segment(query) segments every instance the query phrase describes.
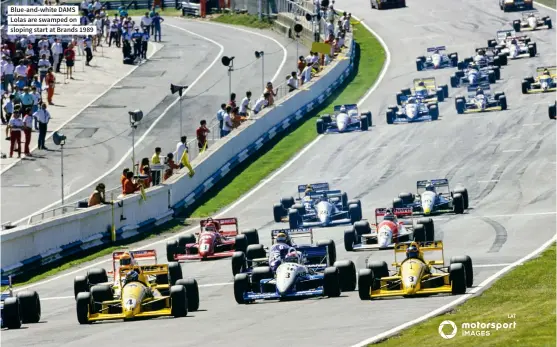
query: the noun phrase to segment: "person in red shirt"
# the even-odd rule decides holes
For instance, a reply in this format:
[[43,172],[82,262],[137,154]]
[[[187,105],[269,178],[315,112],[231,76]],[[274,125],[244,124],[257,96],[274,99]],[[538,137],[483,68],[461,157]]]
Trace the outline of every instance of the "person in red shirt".
[[67,65],[66,73],[66,77],[70,79],[73,79],[72,72],[73,74],[73,68],[75,60],[75,53],[73,49],[73,45],[69,44],[67,48],[64,52],[64,57],[66,61],[66,67]]
[[147,165],[146,167],[143,168],[143,173],[146,177],[142,179],[142,184],[144,188],[149,188],[151,185],[152,181],[150,169]]
[[12,158],[16,143],[17,144],[18,158],[22,157],[21,156],[21,130],[23,127],[23,123],[19,115],[19,110],[18,112],[14,112],[13,116],[8,123],[7,129],[9,129],[10,135],[10,158]]
[[131,194],[132,194],[139,190],[139,184],[133,182],[134,173],[130,171],[129,170],[126,174],[126,179],[124,182],[124,186],[123,193],[124,195]]
[[129,173],[129,168],[125,168],[123,171],[121,178],[122,191],[123,195],[125,190],[124,188],[124,184],[127,178],[127,176],[126,178],[128,171]]
[[23,131],[25,135],[25,141],[24,154],[30,156],[31,154],[29,148],[29,144],[30,144],[33,125],[33,116],[29,113],[28,113],[24,116],[23,121]]
[[47,98],[49,105],[53,105],[52,98],[53,98],[55,86],[56,78],[53,72],[53,68],[49,68],[46,78],[47,92]]
[[231,93],[230,98],[230,102],[229,100],[228,106],[231,106],[233,109],[237,107],[236,104],[236,95],[235,93]]
[[198,147],[200,152],[204,149],[208,148],[207,140],[207,136],[210,131],[207,127],[206,124],[206,120],[201,120],[200,123],[200,127],[196,130],[196,134],[198,143]]
[[175,163],[173,159],[173,153],[168,153],[166,159],[165,163],[168,167],[169,168],[165,170],[164,179],[165,180],[166,180],[173,175],[173,170],[178,169],[181,167]]
[[26,73],[28,84],[29,85],[31,85],[31,83],[35,74],[36,74],[35,68],[35,64],[31,62],[27,65],[27,68]]

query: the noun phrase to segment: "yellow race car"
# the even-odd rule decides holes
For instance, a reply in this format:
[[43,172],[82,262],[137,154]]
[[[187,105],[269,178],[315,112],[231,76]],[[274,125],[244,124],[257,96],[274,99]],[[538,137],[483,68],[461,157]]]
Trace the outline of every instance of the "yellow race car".
[[556,86],[557,70],[557,66],[550,66],[546,67],[538,67],[536,70],[537,77],[527,77],[523,79],[522,84],[522,93],[526,94],[551,92],[555,92],[557,90]]
[[[368,262],[366,268],[359,271],[359,279],[358,284],[359,296],[361,300],[367,300],[384,297],[400,296],[409,297],[444,293],[459,294],[464,294],[467,287],[473,286],[473,276],[472,261],[469,256],[452,257],[449,266],[444,266],[443,241],[431,241],[429,242],[421,242],[399,243],[394,246],[395,261],[392,265],[397,269],[390,274],[386,263],[382,261],[374,261]],[[424,253],[430,254],[436,251],[441,252],[441,260],[429,260],[424,257]],[[406,253],[406,259],[399,263],[396,256],[401,253]]]
[[76,297],[76,303],[77,319],[80,324],[88,324],[96,321],[121,319],[128,320],[136,318],[167,316],[182,317],[187,315],[189,311],[196,311],[199,307],[199,292],[197,283],[195,279],[182,279],[181,272],[176,271],[176,263],[165,264],[143,265],[132,264],[120,267],[115,275],[116,283],[95,284],[87,291],[79,292]]

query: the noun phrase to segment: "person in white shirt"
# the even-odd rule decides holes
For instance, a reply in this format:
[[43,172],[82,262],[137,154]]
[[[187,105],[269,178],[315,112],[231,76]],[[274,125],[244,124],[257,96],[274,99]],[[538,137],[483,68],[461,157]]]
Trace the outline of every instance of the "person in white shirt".
[[[14,105],[13,101],[15,98],[14,94],[10,95],[6,102],[2,106],[6,114],[6,118],[2,117],[2,122],[5,123],[9,123],[10,120],[14,111]],[[6,127],[6,139],[8,136],[8,130]]]
[[4,55],[2,64],[2,69],[3,85],[4,91],[8,91],[8,85],[9,85],[11,89],[9,89],[13,91],[14,87],[14,74],[15,68],[10,58],[5,56]]
[[327,36],[334,35],[334,20],[332,19],[330,20],[329,20],[326,26],[326,32]]
[[27,84],[27,78],[26,73],[27,69],[27,65],[25,65],[23,60],[21,60],[19,65],[15,67],[15,77],[17,78],[20,76],[22,76],[26,84]]
[[39,57],[43,57],[41,56],[45,55],[47,60],[48,59],[50,58],[50,50],[48,48],[44,48],[39,51]]
[[223,118],[222,133],[222,137],[224,137],[228,135],[231,131],[233,127],[232,118],[231,120],[230,111],[229,113],[227,108],[227,112],[224,114]]
[[343,22],[342,25],[343,29],[347,32],[350,32],[350,25],[351,13],[349,13],[348,16],[345,17]]
[[30,156],[31,154],[29,149],[29,145],[31,140],[31,136],[33,127],[33,116],[30,114],[26,114],[23,119],[23,131],[25,135],[25,137],[24,154]]
[[30,35],[28,35],[27,38],[28,42],[32,45],[34,45],[36,41],[36,36],[32,34]]
[[17,144],[18,158],[22,157],[21,156],[21,131],[23,127],[23,123],[19,116],[19,112],[15,112],[12,119],[8,123],[6,130],[11,135],[5,140],[10,140],[10,158],[12,158],[16,143]]
[[37,119],[39,125],[38,146],[39,149],[48,150],[45,146],[45,140],[47,131],[47,127],[51,117],[50,113],[45,109],[47,108],[46,103],[42,103],[40,110],[33,114],[33,117]]
[[60,67],[63,56],[63,49],[59,39],[57,38],[56,38],[54,43],[52,44],[51,49],[53,57],[53,67],[56,73],[60,73]]
[[216,115],[217,120],[219,121],[219,126],[220,136],[222,139],[223,135],[222,133],[224,117],[227,112],[226,110],[227,106],[225,103],[222,103],[220,108]]
[[25,56],[27,57],[31,56],[31,57],[35,56],[35,52],[32,45],[31,44],[27,46],[27,48],[25,52]]
[[[44,35],[40,41],[39,40],[38,46],[40,50],[49,50],[49,48],[50,44],[48,40]],[[50,55],[50,51],[48,55],[49,57]]]
[[150,18],[149,13],[150,12],[145,12],[145,16],[141,18],[141,26],[143,31],[148,33],[151,32],[152,19]]
[[[181,163],[182,155],[183,157],[184,153],[188,153],[188,149],[186,145],[187,140],[187,136],[182,136],[180,142],[177,143],[176,150],[173,154],[175,159]],[[182,164],[180,164],[180,168],[184,168]]]
[[268,106],[268,101],[270,94],[271,93],[265,92],[262,97],[257,100],[253,110],[254,112],[254,114],[258,114],[263,108]]
[[38,68],[40,76],[40,80],[41,84],[43,83],[46,77],[48,70],[51,66],[51,65],[45,54],[44,53],[41,57],[41,58],[38,63]]
[[302,81],[304,84],[309,82],[311,79],[312,65],[306,65],[306,66],[302,72],[301,77]]
[[101,10],[102,6],[102,5],[99,0],[96,0],[93,6],[94,11]]
[[[96,18],[93,23],[97,28],[97,33],[96,38],[97,36],[96,46],[101,46],[101,40],[103,32],[103,19],[98,15],[97,14]],[[95,52],[96,51],[96,47],[94,47]]]
[[247,91],[246,93],[246,97],[243,98],[240,105],[239,111],[239,115],[242,116],[247,116],[247,112],[250,110],[249,106],[251,99],[252,94],[251,91]]
[[298,89],[298,81],[297,74],[296,72],[292,72],[290,76],[288,76],[287,80],[287,84],[289,88],[289,92],[291,92],[297,89]]
[[85,16],[89,13],[88,8],[89,2],[87,0],[83,0],[80,5],[81,12],[82,10]]

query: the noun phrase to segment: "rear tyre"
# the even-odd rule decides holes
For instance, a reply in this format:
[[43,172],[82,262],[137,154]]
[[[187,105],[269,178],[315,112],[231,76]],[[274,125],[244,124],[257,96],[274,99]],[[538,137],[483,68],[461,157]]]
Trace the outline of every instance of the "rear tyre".
[[262,267],[257,267],[253,269],[251,279],[252,291],[258,293],[262,292],[261,291],[260,286],[260,281],[263,280],[267,279],[271,279],[275,276],[274,275],[270,267],[266,266],[260,266]]
[[325,125],[322,119],[317,119],[316,124],[316,130],[318,134],[323,134],[325,131]]
[[362,214],[361,207],[355,204],[351,204],[350,206],[349,204],[349,213],[351,224],[353,224],[358,221],[360,221],[362,218]]
[[277,223],[282,222],[283,217],[287,216],[286,215],[286,212],[282,205],[280,204],[274,204],[273,207],[273,213],[274,221]]
[[166,252],[167,260],[168,262],[172,262],[175,261],[175,255],[178,254],[178,241],[176,240],[172,241],[167,241],[166,246]]
[[20,303],[18,297],[8,297],[4,302],[2,310],[2,325],[9,329],[21,329],[22,321],[20,313]]
[[395,112],[394,112],[391,110],[389,110],[386,114],[386,123],[389,124],[393,124],[396,117],[395,116]]
[[444,100],[444,93],[442,89],[440,88],[438,88],[436,92],[437,97],[437,101],[439,102],[443,102]]
[[245,254],[245,256],[247,260],[251,260],[261,258],[266,258],[266,252],[263,245],[261,244],[257,244],[255,245],[249,245]]
[[39,323],[41,316],[41,305],[39,296],[36,291],[26,291],[18,293],[20,304],[21,319],[23,323]]
[[465,101],[461,99],[456,99],[455,102],[457,114],[464,114],[465,112]]
[[103,268],[94,268],[87,271],[87,278],[90,285],[96,285],[94,284],[104,283],[108,282],[108,278],[106,270]]
[[327,248],[328,261],[327,265],[330,266],[336,262],[336,246],[334,241],[332,240],[322,240],[317,242],[317,246],[326,246]]
[[80,324],[89,324],[91,323],[88,318],[89,313],[92,309],[92,298],[90,292],[82,292],[77,295],[76,302],[76,307],[77,319]]
[[455,193],[461,194],[463,196],[464,208],[464,209],[468,209],[469,207],[469,199],[467,189],[463,188],[457,188],[459,189],[455,189],[454,192]]
[[333,266],[337,268],[339,272],[339,278],[341,291],[353,291],[356,289],[357,279],[356,269],[354,263],[350,260],[342,260],[340,261],[336,261]]
[[237,274],[242,272],[245,268],[246,264],[246,254],[243,252],[234,252],[231,259],[232,271],[233,277]]
[[421,218],[416,222],[424,226],[425,234],[425,240],[423,241],[433,241],[435,240],[434,223],[432,219],[430,218]]
[[439,112],[438,106],[436,105],[432,105],[428,107],[430,116],[432,117],[430,118],[434,121],[438,120]]
[[344,242],[345,250],[348,252],[350,252],[354,250],[353,248],[355,243],[355,232],[352,230],[345,230],[344,233]]
[[466,286],[468,287],[472,287],[473,285],[474,278],[473,267],[472,259],[468,256],[455,256],[450,259],[450,264],[455,264],[459,263],[463,265],[466,275]]
[[369,127],[367,117],[365,116],[361,116],[360,119],[360,130],[363,131],[367,131]]
[[404,96],[404,94],[400,92],[396,94],[397,105],[402,105],[402,100]]
[[298,210],[292,209],[290,209],[288,213],[289,223],[289,228],[292,229],[297,229],[301,223],[301,217],[299,214]]
[[246,236],[247,235],[240,234],[235,236],[235,242],[234,247],[235,251],[247,252],[248,243],[248,240]]
[[341,293],[340,282],[339,270],[335,267],[329,267],[324,270],[323,284],[323,288],[324,296],[333,297],[339,297]]
[[422,59],[416,59],[416,65],[417,71],[422,71],[423,69],[423,64],[421,60]]
[[530,83],[528,81],[524,80],[522,82],[522,88],[521,86],[522,92],[522,94],[528,94],[528,92],[530,88]]
[[77,298],[78,293],[83,292],[89,292],[89,285],[86,276],[76,276],[74,279],[74,297]]
[[518,33],[519,31],[520,33],[521,25],[521,21],[519,20],[514,20],[513,23],[513,27],[514,31]]
[[444,95],[444,98],[448,98],[449,96],[449,89],[448,85],[442,85],[441,87],[443,91]]
[[373,280],[373,274],[372,270],[365,268],[367,269],[361,269],[359,270],[358,279],[358,290],[359,298],[362,300],[366,300],[366,301],[371,299],[370,296],[371,287]]
[[464,212],[464,200],[462,195],[460,194],[454,194],[453,197],[453,209],[455,214],[463,214]]
[[535,57],[537,52],[536,53],[536,48],[535,46],[531,44],[532,45],[528,45],[528,52],[530,57]]
[[404,206],[402,199],[398,198],[394,198],[393,201],[393,208],[403,208]]
[[283,197],[282,199],[281,197],[280,203],[283,207],[286,211],[287,210],[294,205],[295,201],[293,197]]
[[496,83],[496,76],[494,71],[492,70],[491,69],[488,73],[488,79],[490,84],[492,84]]
[[246,302],[244,299],[244,295],[249,289],[249,279],[247,274],[237,274],[234,278],[234,295],[235,299],[238,304],[245,304]]
[[241,234],[245,235],[248,242],[248,245],[254,245],[259,244],[259,240],[258,231],[255,229],[248,229],[250,230],[242,231]]
[[547,24],[548,29],[552,29],[552,22],[551,18],[546,18],[545,21],[546,26]]
[[188,235],[180,236],[178,239],[178,243],[179,251],[181,251],[185,252],[186,248],[186,245],[191,244],[195,244],[197,240],[196,239],[195,235],[191,234],[186,234]]
[[550,119],[556,119],[557,113],[556,105],[555,103],[551,105],[549,105],[548,110],[548,114]]
[[451,264],[449,267],[449,274],[450,280],[452,287],[452,294],[455,295],[464,294],[466,291],[466,275],[464,267],[462,264],[456,263],[458,264]]
[[187,316],[188,312],[188,303],[186,290],[183,285],[174,285],[170,287],[171,309],[171,313],[174,317],[178,318],[179,317],[183,317]]
[[182,285],[185,289],[187,300],[187,307],[188,311],[193,312],[198,310],[200,302],[198,284],[196,280],[192,278],[183,279],[176,282],[176,285]]
[[183,279],[182,269],[179,263],[177,262],[172,262],[168,263],[168,273],[169,285],[172,286],[179,280]]
[[411,204],[413,201],[414,203],[415,196],[411,193],[401,193],[397,196],[403,201],[404,204]]
[[414,241],[419,242],[424,242],[427,240],[427,236],[425,227],[422,224],[418,224],[414,226],[413,234],[414,232]]

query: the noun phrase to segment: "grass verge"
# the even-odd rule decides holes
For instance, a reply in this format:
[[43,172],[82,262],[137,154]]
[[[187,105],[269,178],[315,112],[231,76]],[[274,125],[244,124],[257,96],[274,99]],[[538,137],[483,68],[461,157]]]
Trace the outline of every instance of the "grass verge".
[[[554,9],[556,8],[556,0],[536,0],[535,3],[540,3]],[[535,4],[534,3],[534,8],[535,6]]]
[[[354,103],[366,93],[378,77],[385,61],[385,53],[384,49],[374,36],[360,24],[353,24],[354,37],[356,42],[356,73],[326,101],[322,107],[314,111],[311,116],[305,117],[301,124],[297,124],[284,135],[278,139],[268,143],[261,149],[257,155],[251,158],[235,169],[209,191],[204,197],[200,204],[185,213],[195,218],[210,216],[236,200],[255,186],[262,180],[280,167],[304,147],[317,137],[315,126],[315,115],[326,113],[332,113],[334,104]],[[239,15],[231,15],[228,17],[234,17]]]
[[212,21],[225,24],[238,25],[244,26],[252,28],[265,29],[271,28],[273,22],[267,19],[259,20],[257,16],[253,15],[245,14],[236,14],[232,13],[230,14],[226,14],[216,15],[210,19]]
[[[556,292],[556,248],[554,244],[538,257],[516,268],[497,281],[493,286],[477,297],[471,299],[448,314],[433,318],[381,343],[372,345],[381,347],[400,346],[410,341],[413,346],[442,347],[446,346],[457,347],[480,346],[531,347],[556,346],[556,310],[555,306]],[[486,329],[462,329],[462,323],[469,323],[480,322],[509,323],[516,322],[516,328],[512,329],[490,330],[490,335],[482,337],[472,336],[463,336],[464,331],[473,331],[477,332]],[[439,336],[438,331],[440,323],[445,320],[450,320],[456,323],[458,330],[454,338],[445,340]],[[451,334],[451,326],[445,326],[443,330],[446,334]],[[515,314],[514,318],[508,316]]]

